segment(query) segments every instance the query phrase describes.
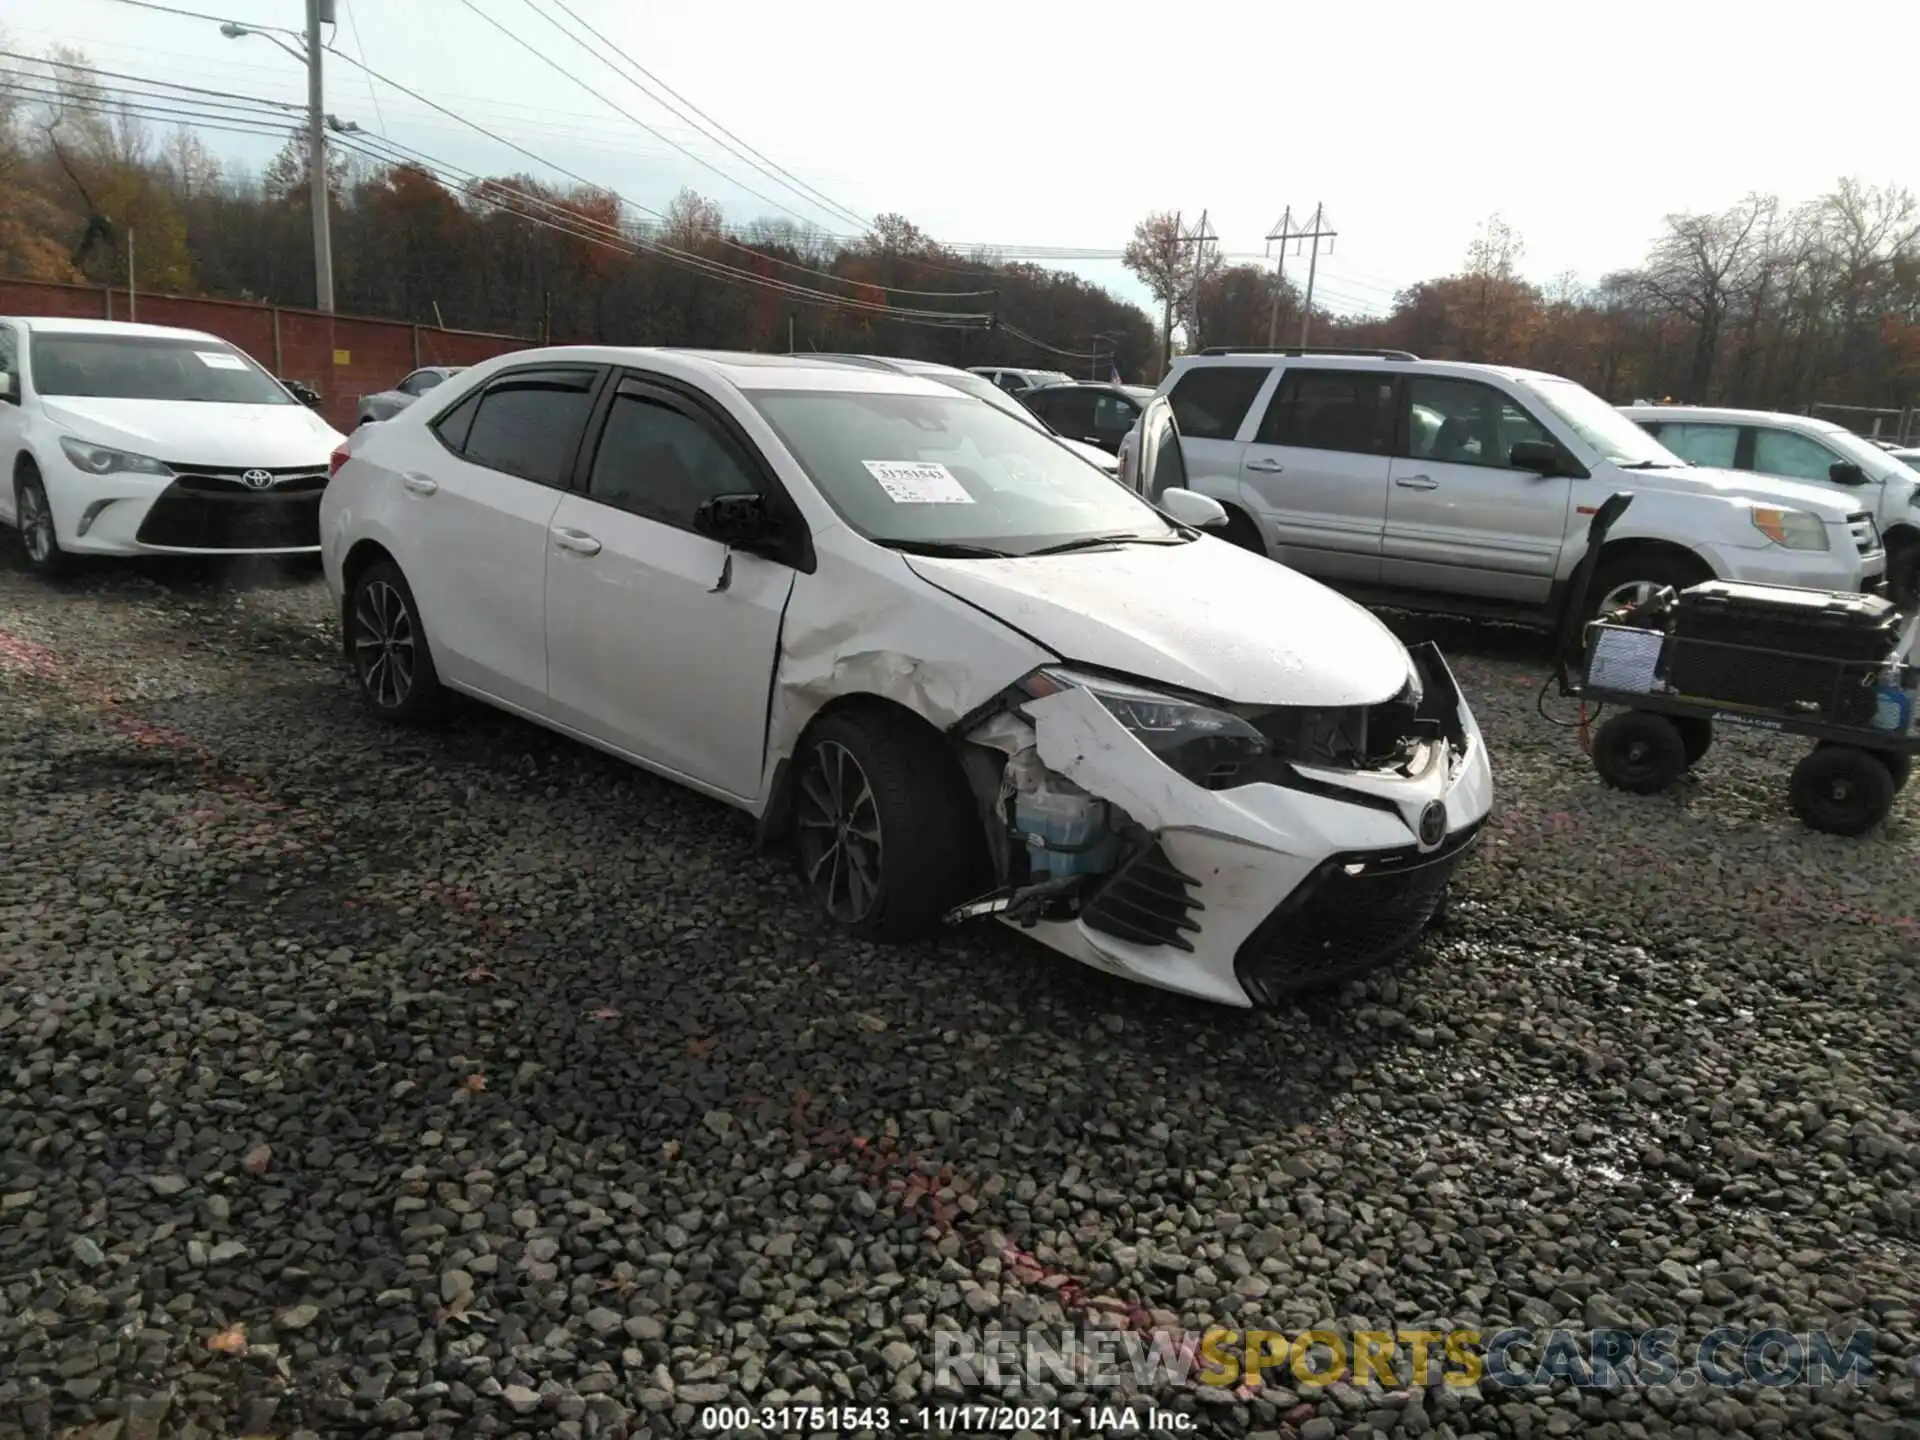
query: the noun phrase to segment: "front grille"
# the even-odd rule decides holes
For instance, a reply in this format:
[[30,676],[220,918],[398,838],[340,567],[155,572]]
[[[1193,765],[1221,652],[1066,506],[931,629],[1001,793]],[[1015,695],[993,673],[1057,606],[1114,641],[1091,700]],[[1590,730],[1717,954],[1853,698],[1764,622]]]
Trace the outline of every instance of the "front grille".
[[276,484],[264,489],[253,489],[237,478],[241,472],[198,471],[179,474],[150,507],[136,536],[140,544],[161,547],[219,550],[261,550],[311,548],[319,546],[319,502],[328,479],[326,472],[303,469],[274,471]]
[[1235,958],[1236,977],[1256,1004],[1272,1004],[1286,995],[1348,979],[1386,962],[1412,944],[1436,913],[1448,882],[1478,840],[1479,825],[1453,833],[1438,849],[1423,853],[1416,847],[1336,855],[1319,866],[1242,944]]
[[1880,551],[1881,542],[1873,516],[1870,512],[1857,512],[1848,516],[1848,527],[1860,554],[1871,554]]
[[1092,898],[1080,917],[1087,925],[1119,939],[1143,945],[1163,945],[1189,952],[1195,949],[1182,932],[1197,933],[1199,926],[1190,918],[1193,912],[1205,908],[1191,893],[1199,882],[1177,871],[1157,841],[1130,858]]

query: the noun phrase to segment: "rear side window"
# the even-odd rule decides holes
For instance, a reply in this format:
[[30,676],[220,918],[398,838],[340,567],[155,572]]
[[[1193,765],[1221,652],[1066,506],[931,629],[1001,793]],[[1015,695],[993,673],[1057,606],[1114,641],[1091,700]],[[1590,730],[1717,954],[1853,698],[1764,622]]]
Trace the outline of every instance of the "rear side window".
[[1232,440],[1270,372],[1265,367],[1203,366],[1189,368],[1174,385],[1168,396],[1180,433],[1187,439]]
[[431,427],[446,447],[457,454],[463,452],[482,393],[477,391],[458,403],[450,410],[431,422]]
[[1689,423],[1662,423],[1656,433],[1661,443],[1680,457],[1696,465],[1721,468],[1734,468],[1740,432],[1736,426]]
[[549,486],[561,487],[568,476],[590,411],[595,372],[588,370],[532,370],[508,374],[488,385],[480,395],[478,408],[468,429],[461,453],[469,462]]
[[1288,368],[1263,418],[1255,443],[1335,451],[1385,455],[1391,447],[1393,424],[1393,378],[1376,373]]

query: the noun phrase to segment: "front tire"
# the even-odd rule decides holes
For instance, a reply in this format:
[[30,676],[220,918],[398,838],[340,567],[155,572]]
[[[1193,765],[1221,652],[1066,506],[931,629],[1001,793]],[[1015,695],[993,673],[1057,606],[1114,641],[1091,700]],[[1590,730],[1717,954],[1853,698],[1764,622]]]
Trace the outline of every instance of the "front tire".
[[27,462],[15,479],[15,512],[19,537],[30,569],[44,576],[52,576],[68,568],[69,558],[59,545],[53,514],[38,468]]
[[1603,560],[1595,573],[1589,595],[1590,612],[1586,619],[1597,619],[1611,609],[1649,599],[1660,589],[1668,587],[1678,591],[1712,577],[1704,565],[1690,564],[1680,557],[1660,554],[1638,555],[1629,554],[1613,560]]
[[1887,588],[1889,597],[1902,612],[1910,614],[1920,606],[1920,540],[1906,538],[1890,546],[1887,559]]
[[939,737],[912,718],[875,708],[831,713],[813,727],[795,759],[794,836],[803,884],[829,919],[855,935],[875,940],[900,940],[932,932],[946,912],[967,898],[981,849],[980,823],[964,778]]
[[397,724],[418,723],[439,715],[445,696],[433,662],[427,636],[413,594],[398,566],[385,559],[370,564],[356,576],[346,600],[343,617],[348,655],[362,697],[378,717]]
[[1681,732],[1667,716],[1641,711],[1626,711],[1607,720],[1593,736],[1591,759],[1603,781],[1614,788],[1637,794],[1652,794],[1667,789],[1687,768],[1687,747]]

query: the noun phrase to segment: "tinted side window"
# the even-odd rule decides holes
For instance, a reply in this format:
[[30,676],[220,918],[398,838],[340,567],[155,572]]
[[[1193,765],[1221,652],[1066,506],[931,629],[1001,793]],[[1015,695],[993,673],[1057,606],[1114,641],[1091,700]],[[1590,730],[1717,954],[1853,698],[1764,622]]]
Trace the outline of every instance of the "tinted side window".
[[1689,423],[1663,423],[1657,431],[1657,439],[1671,451],[1696,465],[1726,468],[1734,467],[1739,435],[1738,426]]
[[469,462],[550,486],[563,486],[589,414],[595,372],[582,370],[525,371],[507,375],[485,387],[462,453]]
[[1232,440],[1269,374],[1267,367],[1203,366],[1189,368],[1174,385],[1168,396],[1179,430],[1184,438]]
[[1130,430],[1140,414],[1139,407],[1128,398],[1108,393],[1096,394],[1093,416],[1093,427],[1103,434],[1121,435]]
[[1444,463],[1510,468],[1509,455],[1512,444],[1522,440],[1543,440],[1549,438],[1508,396],[1488,385],[1472,381],[1418,375],[1411,380],[1407,447],[1410,457]]
[[1043,412],[1056,427],[1077,438],[1093,428],[1094,396],[1089,392],[1063,389],[1055,391],[1048,387],[1030,393],[1026,398],[1028,405],[1046,405]]
[[1791,431],[1767,429],[1755,429],[1752,469],[1761,473],[1793,478],[1826,481],[1829,477],[1829,469],[1838,456],[1819,443]]
[[1255,443],[1326,450],[1385,455],[1391,447],[1393,378],[1378,373],[1288,368],[1263,418]]
[[691,528],[695,509],[707,499],[756,491],[754,476],[729,440],[703,421],[632,386],[624,386],[614,400],[596,452],[588,486],[590,499],[684,528]]
[[[19,374],[18,347],[13,331],[8,326],[0,325],[0,371],[16,376]],[[17,396],[19,387],[16,383],[15,392]]]
[[445,446],[457,454],[463,452],[482,393],[477,391],[458,403],[450,410],[431,422],[431,427]]
[[420,371],[409,377],[403,384],[401,388],[411,394],[421,395],[443,382],[445,377],[434,371]]

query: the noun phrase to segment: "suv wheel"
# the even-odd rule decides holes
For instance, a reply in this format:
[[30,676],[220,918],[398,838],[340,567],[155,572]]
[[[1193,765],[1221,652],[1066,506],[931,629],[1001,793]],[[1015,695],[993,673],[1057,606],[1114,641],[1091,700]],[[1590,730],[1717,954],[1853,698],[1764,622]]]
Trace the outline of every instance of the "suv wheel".
[[1589,609],[1588,619],[1595,618],[1609,610],[1649,599],[1662,588],[1684,589],[1711,577],[1705,566],[1664,555],[1628,555],[1614,560],[1603,560],[1595,573],[1588,599]]
[[1248,515],[1236,507],[1226,505],[1227,524],[1221,538],[1263,557],[1268,554],[1258,528]]
[[1889,597],[1902,611],[1911,613],[1920,602],[1920,540],[1906,538],[1889,545],[1887,561],[1887,588]]

